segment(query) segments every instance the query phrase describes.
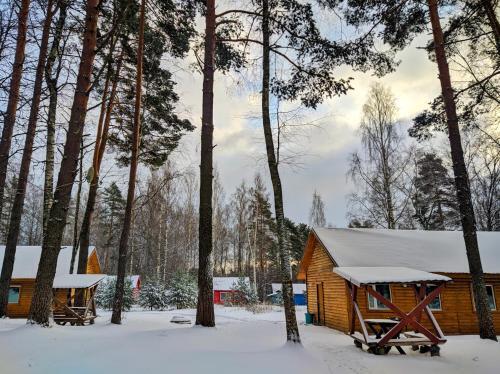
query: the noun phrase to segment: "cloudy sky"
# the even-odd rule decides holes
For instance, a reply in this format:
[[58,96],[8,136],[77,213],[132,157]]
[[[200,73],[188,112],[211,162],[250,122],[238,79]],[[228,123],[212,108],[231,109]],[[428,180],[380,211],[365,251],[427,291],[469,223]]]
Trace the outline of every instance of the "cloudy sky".
[[[369,74],[360,74],[345,68],[339,71],[339,76],[351,76],[355,78],[352,91],[346,96],[328,100],[315,111],[302,113],[302,122],[313,122],[316,126],[308,126],[294,142],[293,150],[304,155],[296,160],[300,163],[299,167],[282,166],[281,171],[285,202],[285,214],[293,220],[307,223],[313,193],[316,189],[325,201],[327,222],[339,227],[346,227],[346,195],[354,188],[346,177],[349,155],[360,146],[357,130],[360,122],[362,106],[366,99],[370,84],[379,79]],[[261,123],[254,118],[259,114],[260,104],[258,90],[240,88],[238,77],[221,75],[216,75],[215,94],[214,137],[215,149],[214,158],[227,194],[231,194],[241,181],[251,182],[256,172],[260,172],[269,183]],[[439,92],[436,66],[428,60],[426,52],[416,47],[424,46],[426,38],[422,37],[400,54],[401,63],[397,71],[379,80],[391,89],[396,98],[402,126],[427,105]],[[185,111],[197,127],[196,131],[186,136],[181,147],[182,153],[176,156],[179,164],[196,168],[199,162],[202,75],[185,68],[177,73],[178,89]]]

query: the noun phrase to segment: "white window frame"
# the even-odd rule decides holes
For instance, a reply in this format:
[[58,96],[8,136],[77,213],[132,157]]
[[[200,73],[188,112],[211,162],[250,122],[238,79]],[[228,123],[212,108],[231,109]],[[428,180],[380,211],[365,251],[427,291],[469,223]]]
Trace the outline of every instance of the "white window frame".
[[[390,308],[382,304],[382,308],[378,305],[380,302],[368,293],[367,294],[367,302],[368,310],[383,311],[390,311]],[[390,284],[385,283],[381,283],[379,284],[374,284],[370,286],[371,288],[377,292],[376,287],[379,286],[388,286],[389,290],[389,301],[393,302],[392,301],[392,292]],[[370,299],[371,297],[374,301],[375,307],[370,306]],[[378,292],[381,294],[383,293]]]
[[[436,296],[439,300],[439,308],[432,308],[429,302],[429,309],[432,311],[442,311],[443,309],[442,305],[441,294],[440,293]],[[433,284],[427,284],[426,287],[426,296],[428,295],[427,291],[427,287],[430,286],[437,287],[437,285]]]
[[[497,305],[495,295],[495,290],[493,285],[491,284],[485,284],[486,290],[489,286],[490,287],[492,291],[493,303],[494,308],[492,309],[489,310],[491,311],[497,311]],[[472,299],[473,311],[476,312],[475,302],[473,288],[471,283],[471,285],[470,290]]]
[[9,285],[9,290],[10,292],[10,288],[18,288],[19,290],[18,297],[18,301],[16,302],[12,302],[8,301],[8,304],[16,305],[20,303],[21,297],[21,286],[19,285]]
[[[226,302],[231,301],[232,297],[231,296],[232,292],[228,291],[220,291],[220,301],[222,302]],[[226,299],[225,298],[229,296],[230,297]],[[224,298],[223,296],[224,294]],[[226,296],[227,294],[228,296]]]

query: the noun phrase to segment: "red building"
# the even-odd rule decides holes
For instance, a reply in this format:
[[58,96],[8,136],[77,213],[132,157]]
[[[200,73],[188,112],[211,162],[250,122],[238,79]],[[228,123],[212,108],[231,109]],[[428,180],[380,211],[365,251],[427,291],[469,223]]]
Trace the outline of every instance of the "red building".
[[[231,302],[234,300],[235,294],[237,291],[234,290],[234,286],[237,284],[239,277],[213,277],[214,304],[223,304]],[[244,277],[246,283],[250,286],[250,282],[249,277]]]

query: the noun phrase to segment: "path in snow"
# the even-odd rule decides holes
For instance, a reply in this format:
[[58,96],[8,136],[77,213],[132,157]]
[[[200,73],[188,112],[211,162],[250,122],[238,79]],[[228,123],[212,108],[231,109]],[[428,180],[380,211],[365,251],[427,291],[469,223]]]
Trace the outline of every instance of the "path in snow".
[[[426,371],[440,373],[497,373],[500,354],[500,344],[481,340],[474,336],[451,337],[449,342],[442,348],[442,357],[432,357],[411,352],[407,357],[394,354],[386,356],[374,356],[355,348],[351,339],[343,334],[327,328],[300,325],[304,349],[284,345],[284,332],[283,313],[277,310],[255,315],[239,308],[216,308],[216,329],[177,325],[169,322],[173,315],[189,316],[194,320],[195,311],[191,310],[160,312],[139,311],[126,313],[122,327],[109,324],[110,314],[102,311],[95,325],[82,327],[58,326],[47,329],[25,325],[23,320],[0,320],[0,373],[98,374],[102,373],[135,374],[164,373],[272,373],[300,374],[345,373],[421,373]],[[298,314],[299,322],[303,320],[303,309]]]

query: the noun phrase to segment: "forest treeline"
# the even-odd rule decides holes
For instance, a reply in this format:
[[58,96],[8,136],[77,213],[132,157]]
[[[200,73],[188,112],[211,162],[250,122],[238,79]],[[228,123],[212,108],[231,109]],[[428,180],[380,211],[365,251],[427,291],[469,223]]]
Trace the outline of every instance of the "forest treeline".
[[[212,275],[251,273],[261,286],[270,278],[281,279],[287,341],[300,343],[292,292],[293,273],[307,228],[287,220],[282,177],[284,129],[279,104],[288,102],[310,111],[353,90],[352,78],[338,73],[343,68],[383,76],[398,70],[398,53],[420,39],[434,64],[442,93],[414,118],[408,133],[420,142],[442,132],[449,140],[437,147],[438,151],[413,150],[397,128],[394,99],[387,88],[375,85],[364,107],[359,136],[364,150],[352,155],[349,174],[358,190],[350,196],[351,225],[389,228],[462,229],[469,264],[481,337],[496,340],[483,277],[476,229],[498,229],[498,119],[500,35],[497,0],[373,0],[368,2],[355,0],[266,0],[217,2],[210,0],[0,0],[0,105],[3,117],[0,147],[0,233],[6,244],[0,280],[0,316],[5,314],[8,292],[18,243],[43,244],[28,321],[45,326],[50,324],[53,284],[60,245],[73,244],[72,272],[85,273],[90,245],[100,246],[104,270],[117,273],[111,323],[121,324],[125,275],[136,272],[167,279],[173,268],[196,269],[198,288],[196,325],[215,326]],[[214,85],[222,74],[254,72],[250,90],[259,93],[262,133],[268,173],[239,186],[235,191],[225,191],[215,170],[214,107],[222,99],[214,95]],[[189,121],[176,90],[175,72],[183,63],[204,78],[200,92],[201,124]],[[170,158],[183,136],[200,125],[199,171],[180,170]],[[122,192],[108,175],[118,171],[128,175],[128,183]],[[311,217],[316,224],[325,220],[313,210],[322,206],[315,196]]]

